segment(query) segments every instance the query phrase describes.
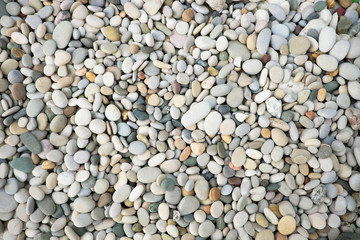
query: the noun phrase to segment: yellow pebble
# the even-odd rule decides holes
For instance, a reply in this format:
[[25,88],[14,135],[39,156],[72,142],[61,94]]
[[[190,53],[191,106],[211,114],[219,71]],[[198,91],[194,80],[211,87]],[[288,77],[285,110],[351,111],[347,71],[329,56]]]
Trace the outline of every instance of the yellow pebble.
[[324,88],[322,88],[318,90],[317,96],[317,100],[320,102],[324,101],[326,97],[326,89]]
[[86,77],[90,82],[94,82],[95,78],[95,74],[90,72],[88,72],[86,73]]

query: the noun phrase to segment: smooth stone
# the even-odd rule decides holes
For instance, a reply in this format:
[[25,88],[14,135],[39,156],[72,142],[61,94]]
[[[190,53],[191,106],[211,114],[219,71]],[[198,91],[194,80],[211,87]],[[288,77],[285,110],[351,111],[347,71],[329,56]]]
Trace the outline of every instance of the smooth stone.
[[190,214],[194,212],[199,208],[200,204],[199,200],[195,197],[191,196],[186,196],[182,198],[177,207],[179,211],[182,216]]
[[72,36],[73,31],[73,27],[71,23],[68,21],[62,21],[58,24],[57,24],[53,32],[53,34],[52,36],[56,43],[58,48],[61,49],[65,48],[68,44]]
[[343,60],[345,58],[348,53],[350,48],[350,44],[349,41],[345,40],[341,40],[335,43],[335,44],[330,51],[329,54],[334,57],[339,61]]
[[263,65],[260,60],[256,59],[252,59],[244,61],[243,66],[242,64],[243,71],[247,73],[247,74],[254,75],[258,74],[262,69]]
[[215,231],[215,225],[209,220],[205,220],[207,221],[202,222],[199,227],[198,232],[199,230],[199,236],[203,238],[206,238],[212,235]]
[[215,111],[210,113],[209,114],[205,119],[204,123],[205,131],[209,136],[212,136],[217,134],[220,128],[220,126],[222,122],[222,117],[220,113]]
[[128,148],[129,152],[135,155],[139,155],[144,153],[146,150],[146,146],[143,142],[139,141],[135,141],[130,143]]
[[348,90],[349,94],[352,98],[356,100],[360,100],[360,93],[359,95],[360,87],[360,83],[357,81],[349,81],[348,84]]
[[3,189],[0,189],[0,202],[3,204],[0,204],[0,213],[9,213],[16,209],[16,208],[18,205],[18,204],[15,200],[13,196],[8,195]]
[[270,43],[271,35],[271,30],[268,28],[262,29],[258,36],[256,40],[256,47],[258,52],[263,55],[266,54],[267,51]]
[[243,101],[244,96],[243,89],[239,87],[235,88],[233,88],[227,96],[226,101],[227,103],[230,107],[235,108],[239,106]]
[[16,152],[16,148],[12,146],[6,144],[1,146],[0,147],[0,159],[8,159],[12,157]]
[[230,41],[228,47],[227,51],[232,58],[234,59],[240,56],[242,61],[246,61],[246,60],[250,59],[250,52],[246,46],[247,45],[242,44],[238,41]]
[[207,36],[200,36],[195,39],[195,43],[196,47],[200,48],[201,50],[205,50],[214,49],[216,46],[216,41]]
[[45,198],[39,201],[36,201],[37,205],[43,214],[44,213],[46,215],[50,215],[54,214],[56,210],[56,206],[54,202],[51,197],[47,196],[45,196]]
[[349,179],[349,186],[350,186],[352,190],[356,191],[360,191],[360,173],[356,173],[352,175]]
[[186,128],[192,126],[197,123],[203,119],[210,113],[211,109],[211,105],[207,102],[203,101],[204,102],[201,102],[191,106],[189,110],[182,116],[181,121],[182,125]]
[[42,110],[44,106],[44,102],[39,99],[31,99],[28,103],[26,108],[26,112],[29,117],[37,117]]
[[348,80],[352,81],[357,79],[360,78],[360,71],[359,67],[355,66],[354,64],[345,62],[339,65],[339,75],[347,80]]
[[296,37],[292,37],[289,41],[289,50],[291,54],[296,55],[301,55],[306,53],[310,46],[310,41],[307,37],[299,36],[294,36]]
[[338,60],[334,57],[330,55],[324,54],[322,54],[316,58],[316,62],[320,68],[324,70],[325,71],[331,72],[336,70],[338,66]]
[[285,11],[284,11],[282,7],[276,4],[271,3],[270,5],[269,3],[268,9],[269,11],[276,19],[280,21],[284,21],[286,17]]
[[10,166],[13,168],[26,173],[30,173],[33,170],[34,166],[34,165],[31,159],[27,157],[18,157],[20,158],[16,158],[10,162]]
[[155,182],[157,177],[161,174],[161,170],[159,168],[153,167],[144,167],[140,169],[137,174],[138,181],[142,182],[143,183],[150,183]]
[[95,202],[92,198],[88,197],[79,197],[75,199],[74,204],[74,209],[78,212],[83,213],[87,213],[91,211],[95,208]]
[[20,135],[20,139],[27,149],[33,153],[38,154],[41,152],[42,152],[42,147],[40,142],[36,137],[35,135],[30,132],[27,132]]
[[327,52],[331,50],[331,49],[334,45],[336,41],[336,34],[335,30],[331,27],[325,27],[320,31],[319,38],[319,50],[323,52]]

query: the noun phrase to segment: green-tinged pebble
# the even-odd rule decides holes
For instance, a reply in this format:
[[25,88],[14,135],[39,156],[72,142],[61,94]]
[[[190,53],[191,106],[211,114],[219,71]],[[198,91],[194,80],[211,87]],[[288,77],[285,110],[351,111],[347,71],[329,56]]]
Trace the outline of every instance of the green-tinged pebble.
[[149,211],[152,213],[154,213],[158,212],[159,203],[151,203],[149,207]]
[[20,157],[15,159],[10,162],[10,166],[13,168],[26,173],[30,173],[33,170],[34,166],[34,165],[31,159],[27,157]]
[[114,225],[112,229],[113,233],[118,237],[120,238],[124,236],[125,234],[124,230],[123,229],[123,224],[118,223]]
[[174,190],[175,186],[175,181],[169,178],[164,179],[161,183],[161,187],[166,191],[170,191]]
[[35,135],[30,132],[26,132],[22,134],[21,133],[20,138],[22,142],[26,147],[27,149],[33,153],[38,154],[42,151],[42,147],[40,142],[36,137]]

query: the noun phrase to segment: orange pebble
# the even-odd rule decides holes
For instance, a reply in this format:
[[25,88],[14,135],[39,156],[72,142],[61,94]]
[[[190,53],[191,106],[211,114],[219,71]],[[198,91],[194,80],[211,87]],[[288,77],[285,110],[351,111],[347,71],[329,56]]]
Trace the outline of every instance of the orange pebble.
[[322,88],[318,90],[317,95],[317,100],[320,102],[324,101],[326,96],[326,89],[324,88]]
[[231,161],[229,164],[229,167],[233,169],[234,170],[239,170],[242,168],[240,167],[235,167]]
[[143,72],[138,72],[138,76],[142,81],[145,77],[145,76]]
[[215,188],[211,188],[209,193],[209,197],[211,201],[215,201],[218,200],[221,194],[220,189],[217,187],[213,187]]
[[45,160],[42,164],[41,166],[42,168],[47,170],[49,169],[53,169],[55,167],[55,163],[52,162],[48,160]]
[[95,74],[90,72],[88,72],[86,73],[86,77],[90,82],[94,82],[95,78]]
[[185,161],[189,156],[191,152],[191,150],[190,146],[187,146],[182,152],[179,158],[180,161]]
[[270,138],[271,134],[271,131],[267,128],[263,128],[262,127],[261,132],[262,137],[266,138]]
[[207,206],[204,206],[203,210],[206,214],[210,214],[210,210],[211,206],[209,205],[205,205]]
[[305,114],[309,119],[313,120],[315,116],[314,112],[306,112]]

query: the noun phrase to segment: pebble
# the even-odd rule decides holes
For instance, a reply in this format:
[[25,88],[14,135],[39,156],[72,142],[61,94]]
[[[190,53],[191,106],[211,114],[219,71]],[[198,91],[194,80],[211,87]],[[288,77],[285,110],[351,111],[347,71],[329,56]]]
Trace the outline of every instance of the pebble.
[[294,1],[240,2],[219,0],[173,1],[102,0],[49,2],[36,0],[0,2],[0,22],[2,29],[0,60],[1,120],[0,137],[0,234],[5,239],[124,239],[234,239],[238,238],[262,240],[287,239],[358,238],[345,232],[356,232],[360,224],[356,214],[360,177],[358,166],[360,162],[359,138],[356,133],[360,128],[359,69],[360,45],[357,3],[350,0],[303,2]]

